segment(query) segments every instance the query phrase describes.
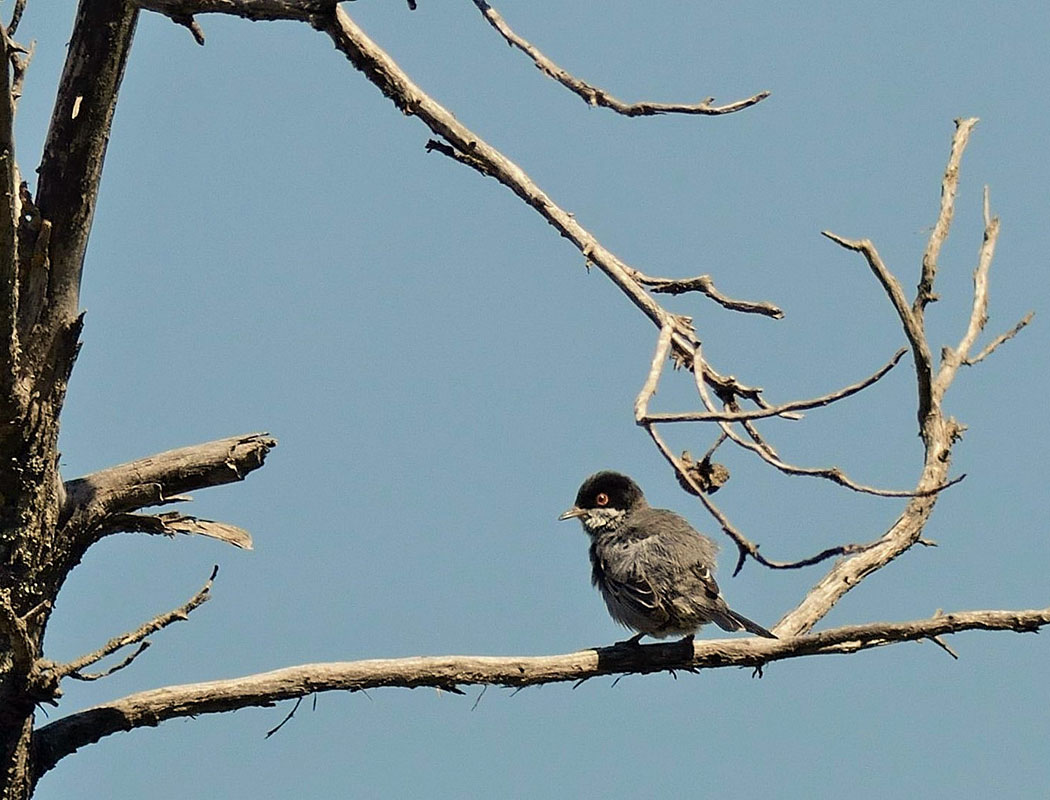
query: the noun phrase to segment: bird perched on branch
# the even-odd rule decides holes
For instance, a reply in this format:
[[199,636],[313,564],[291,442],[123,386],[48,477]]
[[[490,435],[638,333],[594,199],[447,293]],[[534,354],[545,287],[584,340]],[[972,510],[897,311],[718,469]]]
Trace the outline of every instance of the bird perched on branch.
[[659,638],[671,635],[684,635],[690,638],[704,623],[713,622],[727,632],[744,630],[770,639],[777,636],[728,607],[713,576],[717,544],[693,528],[685,519],[672,511],[650,507],[638,485],[628,476],[612,471],[601,471],[587,478],[579,489],[574,505],[559,516],[559,520],[578,518],[591,540],[589,551],[592,568],[592,583],[598,588],[613,619],[638,633],[627,642],[636,645],[644,634]]

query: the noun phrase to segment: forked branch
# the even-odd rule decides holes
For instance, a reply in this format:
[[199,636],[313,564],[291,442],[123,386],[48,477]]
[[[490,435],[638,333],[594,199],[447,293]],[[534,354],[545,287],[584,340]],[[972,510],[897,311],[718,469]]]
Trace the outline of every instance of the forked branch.
[[[675,471],[679,479],[701,502],[723,531],[737,545],[738,557],[733,575],[739,574],[748,556],[764,566],[775,569],[796,569],[815,564],[830,558],[860,551],[865,547],[856,543],[829,548],[815,555],[800,560],[788,562],[770,560],[759,552],[759,546],[748,539],[714,503],[683,460],[674,454],[655,427],[654,415],[648,413],[648,404],[657,389],[664,365],[668,359],[673,328],[673,321],[668,319],[662,327],[646,380],[634,403],[635,421],[645,429],[658,449]],[[701,363],[694,366],[694,371],[701,394],[707,403],[706,392],[702,379],[703,367]],[[723,437],[737,441],[740,437],[725,423],[720,423]],[[702,362],[702,351],[697,343],[696,358]]]
[[[92,535],[107,518],[142,508],[185,499],[181,493],[243,480],[249,473],[262,466],[268,453],[276,444],[276,440],[265,433],[255,433],[173,450],[90,474],[82,478],[65,482],[67,498],[64,514],[69,535]],[[116,529],[103,529],[100,533],[115,532]]]
[[[68,676],[86,680],[93,680],[111,673],[128,665],[148,646],[147,637],[178,621],[186,620],[190,613],[209,599],[212,585],[218,571],[218,566],[214,566],[209,578],[202,588],[188,602],[173,610],[159,615],[148,621],[135,630],[113,638],[97,650],[64,664],[49,664],[51,672],[59,679]],[[144,644],[122,663],[100,675],[84,675],[83,670],[131,644]]]
[[[946,350],[939,371],[933,376],[931,352],[925,329],[923,308],[934,299],[933,289],[937,268],[937,258],[951,225],[961,156],[977,119],[958,120],[943,184],[940,211],[923,258],[919,286],[914,303],[907,305],[899,283],[882,261],[871,242],[864,240],[847,240],[832,234],[824,234],[844,247],[863,253],[897,312],[915,358],[919,403],[919,431],[925,447],[925,460],[916,491],[930,490],[946,483],[954,444],[962,434],[963,427],[943,411],[942,401],[961,364],[967,363],[969,352],[986,321],[988,276],[999,226],[988,210],[987,193],[985,197],[985,231],[975,272],[973,302],[966,331],[957,347]],[[839,599],[868,575],[886,565],[922,539],[922,532],[934,507],[937,494],[912,498],[896,521],[877,542],[862,552],[840,562],[814,586],[799,605],[782,619],[773,629],[779,635],[797,634],[810,630]],[[992,349],[1013,334],[1009,334],[989,345]]]
[[658,277],[653,277],[636,272],[637,279],[643,284],[652,288],[653,292],[675,295],[691,292],[700,292],[726,309],[737,312],[758,314],[781,320],[784,316],[784,311],[771,302],[742,300],[729,297],[718,290],[709,274],[690,278],[677,279]]
[[108,517],[99,528],[99,535],[122,532],[138,532],[173,537],[180,534],[200,535],[226,542],[242,549],[250,550],[253,546],[251,536],[248,531],[230,524],[196,517],[176,512],[169,512],[155,515],[135,514],[119,514]]
[[793,401],[766,408],[735,411],[719,411],[652,413],[646,415],[645,420],[651,422],[739,422],[774,417],[796,420],[802,418],[796,412],[825,406],[853,395],[872,385],[886,375],[891,369],[897,365],[907,350],[902,348],[884,365],[871,375],[858,382],[822,396],[806,400]]

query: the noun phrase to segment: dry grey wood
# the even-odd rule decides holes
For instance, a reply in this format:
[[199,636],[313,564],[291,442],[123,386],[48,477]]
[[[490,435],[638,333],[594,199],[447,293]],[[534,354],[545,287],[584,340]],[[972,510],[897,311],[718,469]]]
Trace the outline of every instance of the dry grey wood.
[[[837,467],[823,468],[812,468],[799,466],[782,461],[771,447],[755,432],[751,432],[754,442],[750,442],[735,432],[728,422],[717,420],[718,424],[727,438],[746,450],[753,452],[773,467],[788,475],[816,477],[826,479],[853,491],[883,497],[911,497],[921,492],[910,490],[886,490],[857,483]],[[694,374],[698,393],[709,414],[719,413],[702,378],[705,368],[701,346],[697,343],[695,353]],[[931,489],[926,493],[939,492],[959,479]]]
[[968,356],[962,360],[961,364],[965,366],[972,366],[983,360],[990,355],[1000,346],[1011,339],[1025,327],[1030,323],[1034,316],[1034,311],[1030,311],[1010,330],[1000,335],[990,342],[981,352],[974,356]]
[[[49,246],[48,307],[43,312],[50,325],[69,324],[78,316],[80,278],[116,102],[137,21],[138,9],[128,0],[82,0],[78,9],[40,166],[36,202],[41,217],[52,224]],[[34,365],[46,359],[50,348],[39,347],[32,350]]]
[[0,411],[5,419],[14,419],[22,413],[28,400],[27,392],[21,377],[20,343],[17,328],[18,304],[18,241],[17,236],[20,211],[18,184],[19,180],[15,157],[14,134],[15,102],[12,83],[11,62],[15,46],[8,32],[0,24],[0,285],[12,287],[0,297],[0,341],[2,345],[0,364]]
[[918,383],[919,404],[918,417],[921,426],[929,410],[932,377],[933,360],[930,348],[925,336],[922,317],[913,311],[906,298],[902,287],[897,279],[884,264],[873,243],[869,240],[849,240],[827,231],[822,231],[823,235],[844,248],[862,253],[868,262],[870,268],[882,285],[898,315],[906,337],[912,349]]
[[[654,416],[648,413],[648,403],[656,392],[670,349],[673,329],[670,321],[662,327],[645,382],[635,401],[634,408],[636,422],[646,430],[661,453],[682,481],[690,487],[693,493],[738,549],[738,559],[733,572],[734,576],[738,574],[749,556],[759,563],[773,569],[796,569],[815,564],[833,557],[859,552],[865,546],[854,544],[841,545],[828,548],[812,556],[791,562],[771,560],[759,552],[759,547],[741,532],[718,507],[698,483],[691,472],[679,457],[675,455],[656,429]],[[726,423],[720,423],[722,433],[715,445],[708,452],[708,457],[725,438],[736,438],[735,434]],[[701,395],[706,397],[702,376],[702,367],[698,365],[693,372]],[[702,350],[697,343],[696,358],[698,362],[702,361]]]
[[89,673],[78,671],[72,673],[68,676],[83,682],[93,682],[109,676],[129,666],[144,652],[151,646],[151,642],[148,640],[139,641],[138,647],[122,660],[114,665],[107,668],[100,672],[94,673]]
[[653,102],[626,103],[614,97],[604,90],[577,78],[553,62],[529,42],[514,32],[499,13],[483,0],[472,0],[489,23],[509,44],[525,53],[541,71],[579,96],[590,105],[605,107],[626,116],[649,116],[669,113],[711,115],[722,115],[742,110],[758,103],[770,95],[770,91],[764,91],[745,99],[719,106],[713,105],[714,98],[708,98],[696,104],[657,103]]
[[67,500],[64,515],[68,520],[65,527],[73,537],[91,536],[106,518],[179,499],[182,493],[243,480],[246,475],[262,466],[268,453],[277,443],[268,433],[252,433],[177,449],[96,472],[85,477],[65,482]]
[[386,687],[435,687],[455,692],[467,685],[492,685],[522,687],[559,682],[575,682],[604,675],[735,667],[762,667],[772,662],[802,656],[848,653],[901,642],[922,640],[967,630],[999,630],[1026,632],[1050,625],[1050,608],[1036,610],[959,612],[916,621],[849,626],[822,631],[811,635],[773,640],[754,637],[647,645],[639,647],[614,646],[549,656],[440,656],[309,664],[233,679],[175,686],[138,693],[72,714],[40,728],[34,736],[34,764],[41,775],[64,757],[111,734],[156,725],[168,719],[229,711],[252,706],[273,706],[276,702],[325,691],[357,691]]
[[[18,184],[9,124],[27,59],[6,33],[3,40],[4,84],[0,99],[0,134],[7,157],[0,167],[0,229],[0,337],[0,373],[0,497],[0,584],[9,590],[8,605],[25,630],[31,652],[39,652],[44,628],[69,566],[69,549],[59,529],[58,427],[68,381],[78,348],[82,319],[79,310],[80,275],[116,98],[137,19],[137,9],[125,0],[80,0],[38,173],[36,201]],[[5,800],[25,800],[33,791],[29,746],[36,704],[52,700],[56,689],[35,663],[12,657],[9,647],[0,646],[0,784]],[[16,4],[11,20],[15,23],[24,4]],[[12,247],[11,220],[16,222]]]
[[[59,679],[69,676],[84,678],[81,674],[84,669],[95,664],[104,658],[132,644],[144,643],[147,637],[176,622],[188,619],[188,615],[210,598],[210,591],[218,571],[217,564],[202,588],[187,602],[174,610],[163,613],[148,621],[135,630],[113,638],[97,650],[64,664],[54,664],[48,661],[44,668],[49,670]],[[131,662],[143,648],[138,651],[116,668],[121,668]]]
[[712,278],[708,274],[691,278],[675,279],[649,276],[638,273],[636,277],[643,284],[651,287],[654,292],[676,295],[691,292],[700,292],[728,310],[744,313],[752,313],[768,316],[774,319],[783,319],[784,311],[774,304],[767,301],[750,301],[731,298],[720,292],[714,285]]
[[[314,19],[314,26],[330,35],[339,50],[406,114],[419,116],[435,134],[441,136],[462,157],[462,161],[505,184],[581,250],[588,262],[596,265],[661,329],[669,319],[672,325],[672,354],[680,363],[691,364],[697,342],[687,319],[670,315],[637,284],[635,271],[605,248],[568,213],[560,208],[515,164],[474,134],[413,83],[384,51],[371,41],[340,8],[333,16]],[[864,254],[896,310],[914,356],[917,381],[920,434],[926,448],[926,459],[912,497],[900,520],[874,544],[840,563],[781,622],[784,631],[808,631],[848,590],[873,571],[888,563],[921,538],[921,533],[935,503],[936,491],[950,484],[948,469],[952,444],[961,433],[961,427],[939,412],[930,416],[934,397],[931,350],[925,336],[922,315],[913,312],[896,277],[889,271],[870,242],[847,240],[828,233],[830,239]],[[757,388],[745,386],[708,368],[704,378],[724,400],[735,395],[768,407]],[[959,121],[943,183],[953,193],[958,181],[958,160],[973,122]],[[943,203],[930,243],[937,248],[948,232],[952,207]]]
[[[563,236],[579,249],[589,264],[596,265],[659,329],[667,316],[675,319],[675,331],[672,338],[673,352],[679,356],[684,364],[692,364],[695,337],[688,318],[671,315],[654,300],[637,279],[639,273],[602,245],[600,241],[577,221],[574,215],[558,206],[520,167],[464,125],[450,112],[428,95],[406,75],[388,54],[367,36],[340,7],[333,15],[315,15],[312,25],[330,36],[338,49],[406,115],[416,116],[448,144],[432,148],[460,155],[460,160],[503,184],[537,212]],[[706,378],[717,392],[735,394],[763,405],[759,390],[709,368]]]
[[[0,619],[16,666],[0,685],[0,723],[5,789],[11,797],[27,798],[37,777],[64,756],[111,733],[176,717],[260,705],[327,689],[431,685],[455,692],[464,683],[519,685],[572,680],[603,674],[765,663],[802,655],[845,652],[969,629],[1033,630],[1050,623],[1050,609],[1021,612],[968,612],[909,623],[854,626],[793,638],[792,633],[807,631],[858,581],[920,541],[939,488],[946,484],[952,446],[963,428],[945,414],[940,404],[960,365],[974,362],[1010,336],[1002,337],[976,356],[969,355],[986,323],[988,274],[999,226],[986,212],[986,230],[975,278],[974,302],[967,329],[957,347],[948,349],[935,375],[922,309],[932,301],[937,255],[950,227],[960,158],[974,120],[960,121],[943,183],[941,211],[923,261],[919,292],[909,308],[900,285],[869,241],[828,237],[863,254],[896,308],[916,361],[920,429],[927,453],[916,491],[897,524],[864,551],[839,563],[775,629],[786,638],[773,645],[742,640],[647,647],[625,652],[621,647],[537,659],[436,658],[305,666],[240,679],[149,691],[69,716],[32,733],[34,704],[55,698],[58,691],[35,658],[50,602],[76,557],[48,564],[0,602]],[[77,303],[82,262],[118,88],[134,31],[137,9],[131,0],[81,0],[40,172],[40,193],[35,206],[27,195],[14,258],[19,261],[14,288],[26,291],[4,296],[0,314],[15,301],[15,331],[41,330],[25,350],[27,370],[42,398],[40,426],[0,431],[0,462],[24,465],[20,489],[10,494],[12,473],[0,467],[0,492],[14,500],[2,531],[39,545],[77,553],[98,535],[113,531],[114,519],[149,504],[172,501],[178,492],[239,479],[245,472],[235,456],[216,461],[198,453],[187,472],[140,462],[89,476],[95,483],[72,485],[61,526],[57,519],[55,472],[57,421],[80,330]],[[698,374],[733,414],[742,398],[769,410],[760,390],[718,373],[702,360],[690,319],[668,313],[646,292],[637,271],[622,262],[537,187],[520,168],[471,132],[423,92],[334,3],[305,0],[142,0],[142,7],[156,8],[184,25],[203,12],[229,13],[252,19],[298,19],[328,34],[342,52],[407,114],[419,116],[444,142],[439,148],[506,185],[578,247],[589,264],[598,265],[661,330],[662,348],[682,365],[704,364]],[[747,418],[740,421],[753,442],[773,453]],[[252,441],[258,467],[273,442]],[[11,521],[30,512],[36,528],[19,530]],[[670,461],[673,457],[650,421],[650,433]],[[16,558],[30,557],[15,547]]]
[[24,618],[19,616],[12,603],[11,592],[7,589],[0,589],[0,633],[5,636],[11,653],[12,665],[15,670],[26,673],[31,669],[38,647],[38,643],[34,641],[30,634]]
[[[917,380],[919,431],[925,450],[923,467],[916,486],[916,490],[928,490],[947,482],[953,446],[963,433],[963,426],[943,410],[943,399],[986,321],[988,274],[999,229],[998,220],[991,217],[985,201],[985,232],[978,259],[972,308],[966,332],[957,347],[947,349],[939,369],[933,374],[931,350],[926,334],[923,308],[932,300],[937,268],[937,256],[950,229],[962,153],[977,119],[957,120],[950,155],[942,183],[942,200],[939,214],[922,261],[920,282],[915,303],[908,304],[900,284],[882,261],[872,243],[867,240],[850,240],[825,231],[828,238],[846,248],[862,253],[896,310],[904,333],[911,346]],[[939,495],[912,497],[896,521],[877,541],[860,553],[840,562],[813,587],[797,607],[782,618],[772,630],[779,635],[796,635],[808,631],[849,591],[868,575],[889,563],[922,539],[922,534]]]
[[[142,8],[181,18],[201,13],[223,13],[255,20],[285,19],[306,21],[330,37],[338,50],[406,115],[416,116],[448,144],[436,147],[444,152],[448,146],[464,161],[494,177],[521,198],[578,248],[588,261],[599,267],[656,326],[660,327],[667,313],[645,290],[635,276],[639,273],[617,257],[576,221],[572,214],[562,209],[533,182],[521,168],[457,120],[454,115],[429,96],[404,73],[392,58],[364,33],[341,7],[326,10],[326,4],[307,0],[136,0]],[[759,390],[744,385],[711,369],[708,375],[716,389],[755,399]],[[673,347],[692,359],[692,331],[685,317],[677,317]]]
[[16,0],[12,12],[11,20],[8,26],[7,31],[8,35],[14,35],[19,24],[25,9],[27,0]]
[[309,21],[312,15],[319,13],[330,13],[340,0],[136,0],[136,5],[141,8],[163,14],[177,21],[181,19],[190,18],[195,14],[218,13],[235,16],[255,21],[290,20]]
[[953,140],[948,163],[942,180],[940,209],[936,223],[923,254],[921,274],[912,311],[921,324],[926,306],[937,299],[933,291],[938,264],[939,253],[948,236],[953,218],[961,158],[973,129],[978,122],[977,118],[956,121],[957,133]]
[[727,422],[737,422],[775,417],[797,420],[802,417],[794,412],[826,406],[838,400],[852,396],[878,381],[897,365],[907,350],[901,348],[888,362],[867,378],[838,390],[816,398],[785,403],[762,409],[751,409],[743,411],[719,411],[650,413],[645,416],[646,421],[663,423],[668,422],[691,422],[696,421]]
[[105,535],[121,532],[139,532],[172,537],[181,534],[201,535],[219,540],[243,549],[252,550],[253,545],[250,533],[242,528],[225,523],[200,518],[176,512],[152,515],[134,514],[119,514],[111,516],[102,524],[101,533]]

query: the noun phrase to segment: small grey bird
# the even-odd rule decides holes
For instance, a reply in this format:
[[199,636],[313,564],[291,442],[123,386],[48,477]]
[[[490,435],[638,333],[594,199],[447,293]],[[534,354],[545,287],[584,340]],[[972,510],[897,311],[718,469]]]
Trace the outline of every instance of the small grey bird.
[[672,511],[650,507],[638,485],[628,476],[612,471],[602,471],[588,477],[579,489],[574,506],[559,515],[559,520],[578,518],[591,540],[589,551],[593,584],[598,588],[613,619],[638,634],[626,641],[636,645],[643,636],[693,635],[704,623],[713,622],[725,631],[745,630],[763,637],[777,638],[773,633],[730,609],[722,597],[713,575],[717,544],[693,528],[685,519]]

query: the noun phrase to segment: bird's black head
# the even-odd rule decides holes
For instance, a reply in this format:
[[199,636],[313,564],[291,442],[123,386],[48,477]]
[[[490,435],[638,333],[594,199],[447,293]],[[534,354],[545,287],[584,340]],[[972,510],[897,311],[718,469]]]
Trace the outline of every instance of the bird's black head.
[[601,471],[587,478],[578,490],[575,506],[582,509],[607,508],[629,511],[644,499],[641,489],[629,476],[612,471]]
[[646,505],[642,491],[632,479],[625,475],[611,471],[601,471],[586,479],[579,489],[574,506],[559,516],[560,520],[579,518],[588,532],[593,534],[599,531],[617,528],[629,511]]

